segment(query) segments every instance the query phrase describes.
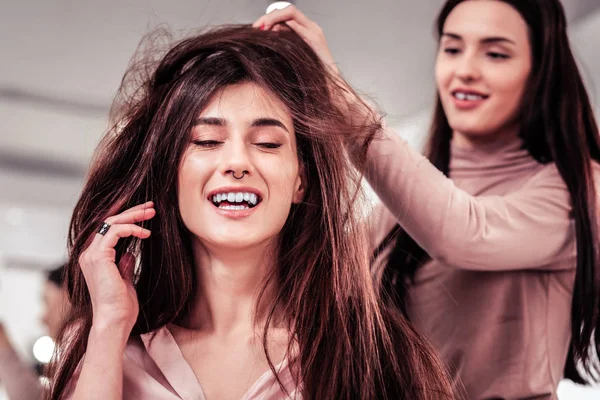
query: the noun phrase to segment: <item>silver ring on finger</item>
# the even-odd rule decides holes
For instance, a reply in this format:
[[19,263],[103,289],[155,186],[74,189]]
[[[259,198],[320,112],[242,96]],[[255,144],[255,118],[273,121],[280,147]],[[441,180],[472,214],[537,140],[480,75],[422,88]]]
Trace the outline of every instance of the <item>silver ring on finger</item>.
[[110,229],[111,225],[106,222],[103,222],[101,226],[99,228],[97,232],[99,234],[104,236],[108,231]]

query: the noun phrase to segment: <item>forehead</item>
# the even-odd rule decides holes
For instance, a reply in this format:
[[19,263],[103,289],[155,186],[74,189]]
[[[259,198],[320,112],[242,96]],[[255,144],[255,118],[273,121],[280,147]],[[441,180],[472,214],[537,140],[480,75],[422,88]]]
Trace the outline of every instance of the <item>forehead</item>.
[[496,0],[468,0],[461,3],[454,8],[448,16],[444,24],[443,32],[458,34],[466,40],[472,39],[479,40],[488,37],[504,37],[518,44],[524,45],[528,43],[528,28],[526,23],[517,10],[510,5],[502,1]]
[[292,118],[289,109],[278,96],[269,90],[251,82],[238,83],[240,84],[229,85],[218,91],[212,96],[207,105],[200,113],[200,117],[211,117],[231,119],[244,118],[263,118],[265,117],[276,118],[285,123],[292,124]]

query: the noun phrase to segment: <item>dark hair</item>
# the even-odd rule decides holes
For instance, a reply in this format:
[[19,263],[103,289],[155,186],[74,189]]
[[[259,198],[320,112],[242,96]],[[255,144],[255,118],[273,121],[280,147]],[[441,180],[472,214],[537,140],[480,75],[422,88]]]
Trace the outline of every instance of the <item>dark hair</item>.
[[[522,100],[520,120],[520,135],[528,152],[540,163],[555,163],[568,188],[572,201],[572,211],[575,222],[577,249],[576,274],[571,313],[571,329],[572,337],[564,376],[580,384],[586,381],[575,366],[580,362],[585,372],[592,376],[600,371],[600,367],[592,353],[600,351],[600,334],[598,314],[600,307],[600,282],[598,254],[596,248],[598,244],[596,195],[592,171],[592,160],[600,161],[600,146],[598,129],[586,90],[569,46],[564,10],[558,0],[501,0],[517,9],[529,27],[533,64],[527,90]],[[404,297],[417,269],[429,259],[427,253],[397,225],[385,240],[396,240],[382,275],[382,282],[390,296],[389,300],[406,312]],[[451,129],[438,96],[431,128],[427,152],[428,159],[444,174],[449,175]],[[466,0],[447,0],[437,19],[437,34],[441,37],[446,19],[454,7]]]
[[171,48],[158,64],[135,62],[123,80],[121,92],[129,90],[133,81],[133,97],[117,100],[115,128],[106,135],[97,153],[84,189],[72,216],[69,240],[70,255],[67,276],[73,310],[69,338],[62,337],[61,354],[51,394],[51,399],[59,399],[85,350],[92,319],[90,298],[77,261],[98,226],[107,216],[152,199],[158,216],[144,224],[153,234],[147,240],[123,239],[117,247],[117,260],[127,250],[138,254],[140,266],[136,284],[140,310],[132,335],[154,331],[172,322],[183,322],[195,303],[196,283],[189,233],[179,217],[177,177],[182,154],[189,144],[192,123],[215,93],[226,86],[242,82],[252,82],[275,93],[290,110],[294,124],[305,187],[304,202],[294,205],[282,230],[277,269],[270,277],[278,283],[263,339],[267,358],[266,332],[276,310],[282,310],[299,351],[294,365],[295,377],[305,399],[437,399],[453,396],[444,367],[429,346],[392,307],[381,305],[372,284],[361,229],[352,210],[358,193],[359,178],[341,149],[347,134],[360,131],[364,136],[375,135],[381,124],[350,126],[333,98],[343,98],[341,88],[309,46],[293,32],[263,32],[244,25],[216,29],[181,41]]
[[48,281],[52,283],[61,288],[62,288],[64,282],[65,268],[66,270],[65,265],[59,267],[49,271],[46,276],[47,280]]

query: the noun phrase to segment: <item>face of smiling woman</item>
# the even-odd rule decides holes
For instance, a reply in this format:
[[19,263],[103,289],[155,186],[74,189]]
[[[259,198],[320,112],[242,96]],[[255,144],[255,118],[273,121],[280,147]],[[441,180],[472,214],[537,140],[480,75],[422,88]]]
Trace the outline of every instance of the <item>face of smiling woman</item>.
[[271,242],[276,239],[288,216],[292,203],[301,202],[303,194],[293,121],[289,111],[276,95],[252,83],[243,83],[228,86],[214,95],[207,106],[199,115],[191,134],[191,141],[184,155],[179,172],[179,203],[182,220],[191,233],[207,247],[212,248],[240,249]]
[[461,3],[454,8],[445,21],[436,62],[436,81],[442,105],[450,126],[456,134],[480,139],[490,135],[515,134],[518,123],[518,108],[526,86],[531,69],[531,52],[527,25],[517,10],[508,4],[501,1],[491,0],[470,0]]

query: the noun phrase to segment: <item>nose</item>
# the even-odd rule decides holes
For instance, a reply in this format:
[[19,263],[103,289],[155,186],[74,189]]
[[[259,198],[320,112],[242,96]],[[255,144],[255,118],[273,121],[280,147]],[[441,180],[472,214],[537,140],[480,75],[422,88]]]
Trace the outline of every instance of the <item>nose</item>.
[[480,66],[478,65],[478,61],[475,55],[468,52],[466,52],[457,60],[457,64],[455,72],[456,77],[465,82],[470,82],[478,80],[480,77]]
[[222,166],[223,166],[222,170],[224,175],[230,175],[233,179],[240,180],[247,176],[252,174],[253,170],[251,159],[247,145],[243,141],[230,141],[226,146],[226,151],[223,152]]

